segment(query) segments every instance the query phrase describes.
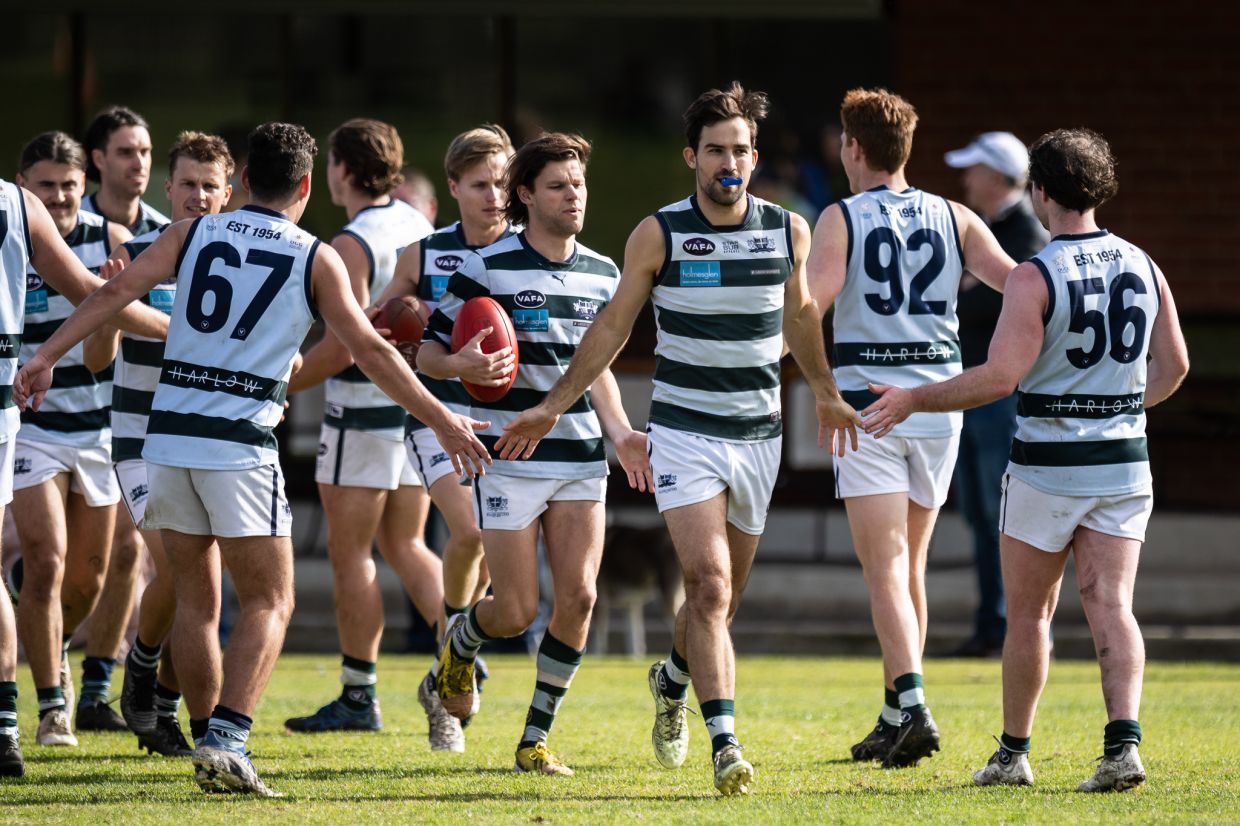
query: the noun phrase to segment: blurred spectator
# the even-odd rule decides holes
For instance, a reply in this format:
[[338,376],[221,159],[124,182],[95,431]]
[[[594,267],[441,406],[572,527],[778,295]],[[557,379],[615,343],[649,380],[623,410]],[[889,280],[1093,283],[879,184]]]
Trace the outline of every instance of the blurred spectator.
[[435,226],[438,209],[438,203],[434,184],[427,175],[413,167],[407,167],[401,171],[405,181],[391,193],[392,196],[405,202],[423,214],[430,222]]
[[800,193],[810,202],[817,213],[836,201],[848,196],[850,192],[847,177],[840,159],[842,144],[842,127],[834,121],[823,126],[819,134],[818,153],[813,155],[803,155],[799,160]]
[[[954,656],[999,656],[1006,631],[1006,612],[1000,563],[998,526],[1001,484],[1015,430],[1016,394],[990,404],[965,411],[959,454],[953,482],[962,511],[972,531],[980,600],[973,635],[954,652]],[[945,154],[947,165],[963,170],[961,179],[965,203],[981,215],[1004,250],[1019,263],[1031,257],[1049,241],[1049,235],[1036,218],[1025,190],[1028,164],[1027,148],[1016,136],[1006,132],[986,132],[965,147]],[[1002,296],[966,273],[961,283],[957,306],[963,367],[968,368],[984,363],[1002,305]]]

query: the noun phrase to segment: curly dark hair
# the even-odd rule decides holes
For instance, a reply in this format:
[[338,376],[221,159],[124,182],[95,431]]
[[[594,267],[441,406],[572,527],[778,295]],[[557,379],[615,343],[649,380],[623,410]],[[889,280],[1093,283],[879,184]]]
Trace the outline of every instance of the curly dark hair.
[[382,121],[365,118],[355,118],[347,121],[332,132],[329,138],[329,148],[333,157],[344,164],[348,174],[353,175],[353,185],[372,196],[382,196],[397,188],[404,180],[401,171],[404,164],[403,144],[395,127]]
[[276,122],[259,125],[249,134],[247,172],[250,191],[256,200],[276,201],[287,197],[296,190],[301,179],[312,171],[318,149],[314,138],[300,125]]
[[86,128],[83,143],[86,155],[86,175],[88,180],[98,183],[100,179],[100,173],[90,157],[94,149],[105,150],[112,134],[119,129],[125,127],[140,127],[149,131],[148,123],[142,116],[127,107],[115,105],[100,111]]
[[182,157],[205,164],[219,163],[226,178],[231,178],[235,171],[235,162],[224,139],[219,136],[188,130],[180,133],[169,151],[169,176],[174,174],[177,160]]
[[523,145],[510,159],[504,175],[504,187],[507,198],[505,217],[511,225],[526,225],[529,219],[528,207],[520,199],[518,189],[523,186],[533,191],[535,181],[547,164],[558,161],[578,160],[584,172],[591,150],[590,142],[579,135],[559,133],[545,133]]
[[743,118],[749,127],[751,142],[756,145],[759,122],[765,118],[769,110],[769,99],[764,91],[746,91],[738,81],[734,81],[727,90],[712,89],[699,96],[684,112],[683,119],[688,146],[696,152],[698,150],[701,133],[705,127],[738,117]]
[[1082,212],[1096,208],[1116,195],[1119,185],[1116,169],[1116,161],[1109,144],[1101,134],[1084,127],[1069,129],[1060,129],[1041,135],[1030,148],[1029,178],[1031,183],[1044,190],[1051,199],[1067,209]]

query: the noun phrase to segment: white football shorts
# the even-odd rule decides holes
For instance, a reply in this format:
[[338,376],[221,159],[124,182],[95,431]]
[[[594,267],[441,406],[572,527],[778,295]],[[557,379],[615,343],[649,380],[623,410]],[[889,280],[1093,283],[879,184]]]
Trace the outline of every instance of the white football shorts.
[[20,490],[37,486],[62,473],[70,474],[70,492],[82,495],[89,507],[102,507],[116,504],[121,496],[112,468],[110,445],[79,447],[40,441],[18,439],[13,440],[16,444],[12,459],[13,489]]
[[517,477],[488,473],[473,479],[475,514],[480,528],[484,530],[523,530],[548,509],[548,503],[558,501],[578,501],[605,502],[607,481],[606,477],[577,480],[565,480]]
[[445,476],[451,475],[455,478],[459,476],[454,470],[450,455],[443,449],[432,429],[425,427],[407,433],[405,437],[405,446],[408,462],[420,478],[422,485],[429,490],[435,483]]
[[879,439],[859,432],[859,449],[853,452],[850,445],[844,457],[833,457],[837,499],[904,492],[912,502],[929,509],[938,508],[946,501],[959,447],[959,433],[946,437],[911,438],[889,435]]
[[395,490],[401,486],[420,486],[422,482],[407,459],[405,447],[400,442],[382,438],[369,431],[352,429],[342,429],[322,424],[316,465],[315,482],[322,484],[390,490]]
[[1144,542],[1146,530],[1153,506],[1152,489],[1109,496],[1084,497],[1058,495],[1041,490],[1006,473],[1003,479],[1003,493],[1000,505],[1000,532],[1044,551],[1055,553],[1061,551],[1069,545],[1078,526],[1105,534]]
[[278,464],[240,470],[216,470],[179,468],[148,462],[147,469],[150,492],[141,529],[168,529],[188,534],[228,538],[262,536],[291,536],[292,510],[285,495],[283,475]]

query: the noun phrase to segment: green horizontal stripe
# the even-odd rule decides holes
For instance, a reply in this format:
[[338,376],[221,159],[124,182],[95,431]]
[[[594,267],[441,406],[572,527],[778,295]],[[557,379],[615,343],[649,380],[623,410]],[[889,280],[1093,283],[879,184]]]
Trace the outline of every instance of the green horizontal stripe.
[[11,385],[0,385],[0,409],[5,409],[14,406],[13,395],[13,389]]
[[128,253],[131,261],[135,260],[139,255],[152,245],[153,241],[137,242],[131,241],[123,244],[122,246]]
[[171,360],[165,360],[160,379],[160,384],[206,392],[214,392],[266,402],[283,403],[287,392],[287,384],[282,381],[249,373]]
[[657,308],[657,320],[659,328],[666,333],[691,339],[722,341],[751,341],[773,337],[782,334],[782,308],[764,313],[740,314],[706,314],[686,313],[663,308]]
[[752,441],[769,439],[780,435],[782,431],[782,421],[779,411],[767,416],[744,417],[715,415],[659,401],[652,401],[649,421],[671,428],[722,439]]
[[867,390],[840,390],[841,396],[850,406],[859,411],[862,410],[880,398],[880,396]]
[[678,387],[713,392],[742,392],[776,388],[780,387],[780,366],[778,362],[754,367],[705,367],[659,357],[653,380]]
[[124,461],[142,458],[142,450],[144,446],[144,438],[114,437],[112,443],[112,459],[114,464]]
[[535,690],[540,691],[552,697],[562,698],[567,695],[568,688],[554,685],[540,681],[536,681]]
[[333,378],[342,381],[353,383],[371,383],[371,381],[355,363],[336,374]]
[[106,237],[106,223],[101,223],[97,225],[86,223],[80,220],[76,227],[65,240],[66,244],[71,248],[104,241]]
[[[602,438],[580,439],[562,439],[556,438],[540,440],[532,457],[521,462],[546,462],[587,463],[605,460]],[[478,438],[483,443],[494,458],[498,458],[498,452],[494,446],[500,437],[479,434]]]
[[23,334],[0,334],[0,359],[17,358],[23,338]]
[[37,345],[42,344],[50,338],[63,323],[63,318],[53,320],[33,323],[28,320],[25,325],[22,339],[26,344]]
[[1147,442],[1145,436],[1135,438],[1092,441],[1048,442],[1026,442],[1019,439],[1013,440],[1010,456],[1011,461],[1018,465],[1056,467],[1093,466],[1144,462],[1148,461]]
[[1143,393],[1124,395],[1093,395],[1077,394],[1053,395],[1018,393],[1018,415],[1024,417],[1104,419],[1122,415],[1138,415],[1144,412]]
[[110,407],[95,410],[76,412],[35,411],[28,409],[21,414],[21,423],[49,431],[62,432],[77,432],[100,431],[110,425]]
[[[536,406],[546,398],[546,392],[525,388],[513,388],[499,400],[493,402],[473,401],[473,407],[479,409],[514,412],[520,412]],[[564,413],[568,414],[587,413],[591,412],[593,408],[587,391],[572,404]]]
[[324,415],[323,423],[338,429],[359,430],[383,430],[403,427],[406,411],[396,404],[382,407],[364,408],[345,408],[341,416]]
[[445,403],[452,403],[460,405],[470,405],[472,400],[464,386],[458,381],[432,378],[423,374],[418,374],[418,378],[430,393],[438,400]]
[[[608,262],[583,254],[579,253],[571,266],[556,266],[557,262],[552,262],[550,267],[546,261],[539,261],[523,248],[517,248],[485,256],[483,261],[488,271],[543,271],[561,273],[569,272],[615,278],[619,275],[614,266]],[[449,284],[449,290],[459,295],[455,289],[456,275]]]
[[936,342],[895,342],[873,343],[839,342],[835,344],[833,358],[834,366],[877,366],[882,367],[927,364],[957,363],[961,361],[961,349],[958,341],[940,341]]
[[[791,269],[788,259],[783,257],[763,258],[750,258],[739,260],[719,260],[708,255],[697,259],[682,259],[686,261],[714,261],[720,265],[720,287],[764,287],[784,284],[789,276]],[[660,284],[661,286],[676,288],[683,287],[680,280],[681,272],[680,261],[673,261],[668,264],[667,272]],[[700,289],[697,285],[690,284],[686,288]]]
[[154,391],[146,391],[129,388],[114,384],[112,396],[112,408],[114,412],[141,415],[149,415],[154,395]]
[[548,366],[564,366],[568,365],[576,351],[576,344],[556,342],[530,342],[522,341],[519,345],[519,365]]
[[165,349],[165,341],[150,341],[133,339],[126,336],[121,338],[121,351],[124,361],[128,364],[151,367],[162,367]]
[[[702,235],[717,243],[718,236],[725,234],[703,222],[696,212],[690,209],[671,211],[664,211],[660,213],[674,233]],[[763,206],[755,203],[746,224],[735,231],[742,232],[760,231],[779,232],[784,229],[784,216],[782,211]]]
[[272,428],[263,427],[251,421],[231,419],[188,413],[181,413],[165,410],[153,410],[148,425],[148,437],[153,434],[190,437],[223,441],[276,451],[278,444]]
[[56,367],[53,372],[51,387],[52,390],[91,387],[112,380],[114,372],[113,366],[110,365],[98,373],[92,373],[86,366],[77,365]]
[[538,708],[531,706],[528,711],[526,724],[534,727],[542,731],[549,731],[554,723],[555,715]]
[[463,301],[467,301],[472,298],[489,294],[487,288],[478,282],[466,275],[456,271],[449,279],[447,290]]

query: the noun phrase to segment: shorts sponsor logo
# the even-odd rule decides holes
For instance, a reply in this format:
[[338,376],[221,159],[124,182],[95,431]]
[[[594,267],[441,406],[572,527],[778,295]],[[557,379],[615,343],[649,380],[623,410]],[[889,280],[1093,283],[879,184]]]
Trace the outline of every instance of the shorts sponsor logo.
[[721,285],[721,269],[718,261],[700,262],[680,261],[680,270],[679,287],[716,287]]
[[15,475],[20,475],[28,473],[32,471],[32,460],[25,457],[15,458],[13,471]]
[[486,511],[487,515],[493,517],[501,517],[509,515],[509,501],[507,497],[497,496],[485,496]]
[[746,240],[749,253],[772,253],[776,251],[776,246],[774,240],[767,236],[754,236]]
[[530,332],[549,332],[549,312],[544,309],[518,309],[513,312],[514,327],[517,331]]
[[693,237],[685,240],[682,244],[682,248],[686,253],[697,256],[704,256],[715,252],[716,248],[715,244],[708,239],[700,237]]
[[596,317],[598,310],[598,302],[585,299],[574,301],[573,307],[574,311],[578,317],[587,320],[592,320]]
[[147,484],[139,484],[131,489],[130,494],[130,500],[135,503],[139,502],[145,499],[149,493],[149,488]]
[[531,289],[518,292],[514,297],[514,303],[519,307],[530,309],[538,308],[544,306],[546,302],[546,296],[540,291]]
[[430,466],[433,468],[445,462],[450,461],[450,457],[444,451],[433,455],[430,459]]
[[660,490],[670,489],[675,487],[677,483],[677,475],[673,474],[659,474],[657,477],[657,488]]
[[463,264],[463,258],[454,254],[446,254],[435,257],[434,264],[439,269],[449,271],[455,271]]

